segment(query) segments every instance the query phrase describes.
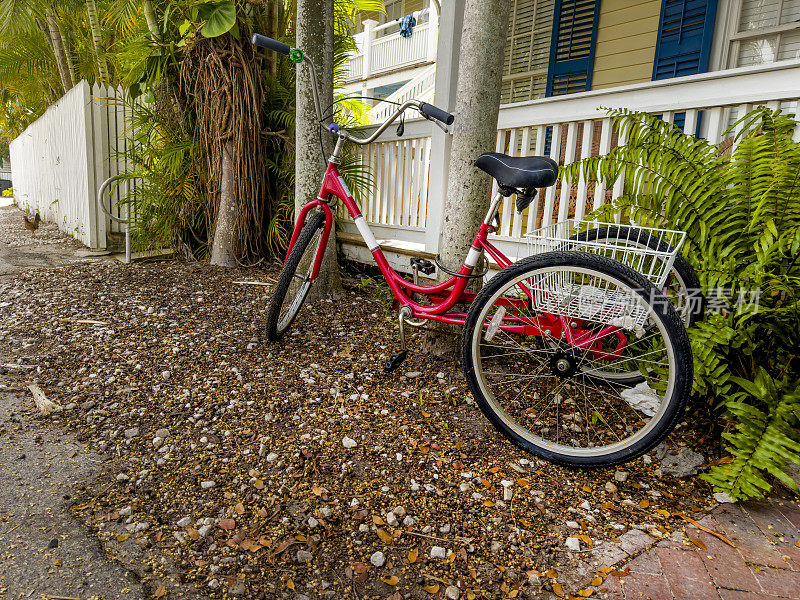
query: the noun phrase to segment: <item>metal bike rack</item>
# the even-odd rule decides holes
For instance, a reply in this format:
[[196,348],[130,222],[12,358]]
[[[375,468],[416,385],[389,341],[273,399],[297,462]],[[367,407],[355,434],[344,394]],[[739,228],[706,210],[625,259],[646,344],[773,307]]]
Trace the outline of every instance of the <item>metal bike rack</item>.
[[112,220],[125,226],[125,264],[130,264],[131,260],[131,243],[130,220],[130,208],[129,204],[125,204],[126,218],[124,219],[112,215],[105,207],[103,200],[105,194],[111,184],[118,180],[125,179],[125,176],[117,175],[109,178],[103,182],[98,192],[98,206],[107,217]]

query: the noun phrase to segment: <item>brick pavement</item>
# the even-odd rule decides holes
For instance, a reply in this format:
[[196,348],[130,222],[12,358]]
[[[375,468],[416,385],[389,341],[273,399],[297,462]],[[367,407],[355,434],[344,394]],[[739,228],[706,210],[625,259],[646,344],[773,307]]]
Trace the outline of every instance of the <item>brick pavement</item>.
[[[699,523],[727,537],[737,548],[732,548],[717,538],[692,526],[687,527],[683,544],[670,539],[658,543],[620,568],[629,568],[629,575],[622,577],[609,577],[600,588],[597,597],[615,600],[800,600],[800,546],[800,505],[796,500],[779,499],[766,502],[739,504],[721,504]],[[699,540],[706,549],[693,544],[689,539]]]

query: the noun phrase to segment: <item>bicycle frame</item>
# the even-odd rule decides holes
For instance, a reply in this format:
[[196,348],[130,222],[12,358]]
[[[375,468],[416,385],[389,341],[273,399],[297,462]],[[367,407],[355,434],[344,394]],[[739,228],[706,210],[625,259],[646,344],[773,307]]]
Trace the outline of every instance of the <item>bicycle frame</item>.
[[[510,266],[513,262],[489,241],[487,236],[497,230],[491,223],[499,205],[499,196],[495,199],[471,246],[470,250],[458,274],[444,282],[433,285],[419,285],[408,281],[392,269],[351,193],[339,172],[334,156],[329,162],[318,197],[304,205],[299,213],[287,252],[287,258],[300,233],[309,212],[318,207],[325,215],[325,224],[311,274],[311,280],[317,279],[335,217],[329,205],[333,197],[338,198],[347,209],[391,290],[397,305],[410,307],[414,318],[431,320],[464,326],[467,313],[449,312],[456,304],[471,304],[477,294],[465,291],[483,250],[502,268]],[[576,347],[587,348],[599,359],[609,361],[618,358],[627,343],[626,337],[615,327],[605,327],[599,333],[583,329],[583,323],[573,319],[568,320],[562,315],[544,315],[533,319],[508,316],[499,327],[504,331],[532,336],[544,336],[563,340]],[[611,334],[619,341],[613,351],[604,350],[600,342]],[[527,308],[527,303],[522,300],[506,299],[502,303],[510,307]],[[432,305],[422,305],[413,300],[412,293],[424,294]],[[521,289],[530,301],[534,301],[532,292],[520,283]]]

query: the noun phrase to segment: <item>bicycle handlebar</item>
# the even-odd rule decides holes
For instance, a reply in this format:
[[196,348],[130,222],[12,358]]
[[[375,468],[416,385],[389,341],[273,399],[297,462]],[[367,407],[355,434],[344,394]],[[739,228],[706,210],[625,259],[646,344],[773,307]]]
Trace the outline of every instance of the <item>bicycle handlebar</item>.
[[289,56],[292,48],[287,44],[260,34],[255,33],[252,38],[252,44],[257,47],[271,50]]
[[426,116],[437,120],[447,125],[452,125],[454,121],[455,117],[451,114],[430,104],[424,103],[419,103],[419,109],[422,114]]
[[417,109],[426,119],[430,120],[447,132],[446,125],[450,125],[454,122],[455,116],[433,105],[415,100],[410,100],[404,103],[371,135],[367,138],[358,138],[346,132],[325,127],[318,94],[315,67],[314,63],[300,51],[292,48],[287,44],[257,33],[252,36],[252,42],[254,46],[274,51],[291,57],[294,62],[308,62],[311,70],[311,83],[315,106],[319,121],[321,127],[356,144],[365,145],[373,142],[378,137],[407,109],[412,107]]

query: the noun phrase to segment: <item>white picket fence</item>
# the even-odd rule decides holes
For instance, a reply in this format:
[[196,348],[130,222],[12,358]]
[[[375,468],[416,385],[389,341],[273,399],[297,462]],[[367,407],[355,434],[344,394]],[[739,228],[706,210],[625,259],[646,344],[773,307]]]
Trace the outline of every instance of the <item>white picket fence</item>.
[[[56,223],[62,231],[71,235],[90,248],[103,249],[107,247],[109,235],[121,231],[119,224],[110,222],[97,207],[97,191],[107,178],[125,172],[126,166],[121,156],[127,148],[128,140],[125,130],[127,108],[117,100],[115,90],[90,85],[83,80],[50,108],[11,143],[11,168],[16,202],[20,207],[33,213],[39,212],[43,220]],[[107,207],[114,215],[124,217],[125,209],[118,206],[121,190],[117,190],[114,196],[107,199]]]
[[[624,108],[654,114],[671,123],[681,117],[685,132],[696,132],[713,143],[720,143],[729,124],[759,105],[796,112],[800,95],[800,61],[788,61],[767,66],[749,67],[539,100],[503,106],[499,116],[496,150],[514,156],[543,155],[549,145],[549,156],[564,165],[589,156],[607,153],[619,141],[605,108]],[[431,141],[432,126],[424,120],[406,122],[404,138],[392,134],[364,151],[363,160],[372,167],[376,186],[363,200],[365,218],[388,247],[400,245],[407,251],[434,254],[438,252],[438,232],[428,230],[441,222],[433,213],[441,209],[440,199],[428,197],[428,189],[447,189],[441,182],[434,187],[435,179],[447,176],[429,169],[431,155],[444,151]],[[522,237],[527,231],[567,218],[580,218],[606,201],[623,193],[621,179],[610,191],[581,179],[567,185],[548,188],[540,199],[519,215],[513,207],[511,198],[506,199],[502,207],[502,226],[493,239],[509,256],[519,256]],[[345,221],[345,252],[362,261],[366,256],[352,239],[357,230],[352,222]],[[800,127],[795,138],[800,140]]]

